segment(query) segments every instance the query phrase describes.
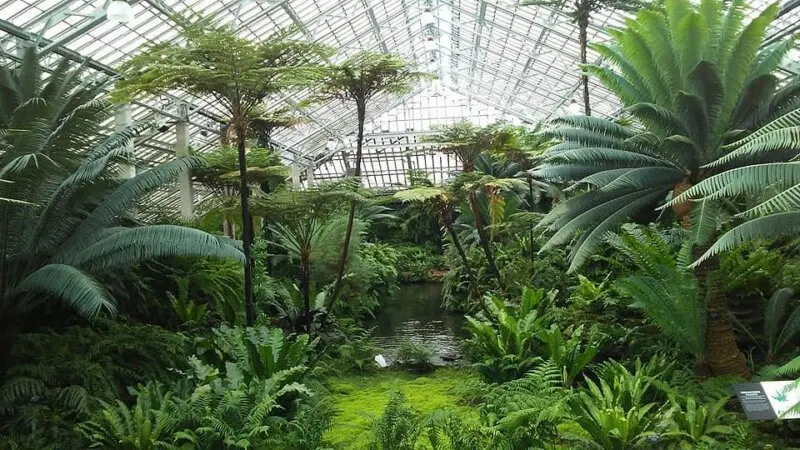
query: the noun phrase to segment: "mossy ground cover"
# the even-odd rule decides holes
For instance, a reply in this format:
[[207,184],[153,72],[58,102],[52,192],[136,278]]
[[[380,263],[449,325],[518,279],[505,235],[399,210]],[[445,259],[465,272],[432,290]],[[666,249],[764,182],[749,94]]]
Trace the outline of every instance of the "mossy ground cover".
[[445,409],[458,411],[460,414],[478,416],[474,409],[462,405],[460,392],[467,385],[478,378],[467,369],[441,368],[430,374],[418,375],[396,370],[388,370],[366,375],[350,375],[329,379],[328,384],[337,412],[331,428],[326,435],[326,441],[337,449],[363,449],[368,447],[370,423],[382,413],[392,392],[399,391],[405,395],[407,403],[425,416],[436,410]]

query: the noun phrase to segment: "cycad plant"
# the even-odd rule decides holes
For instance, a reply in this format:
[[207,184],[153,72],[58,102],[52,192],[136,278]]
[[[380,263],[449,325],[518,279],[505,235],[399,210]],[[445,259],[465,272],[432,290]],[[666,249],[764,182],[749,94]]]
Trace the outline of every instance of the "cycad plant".
[[[795,161],[800,144],[800,77],[797,76],[773,95],[770,108],[765,108],[762,120],[767,120],[782,112],[786,113],[775,118],[757,131],[723,147],[725,153],[717,160],[706,165],[709,170],[729,169],[701,181],[672,200],[667,206],[694,199],[698,201],[715,201],[726,198],[732,199],[743,198],[747,200],[742,211],[738,212],[734,218],[744,221],[722,235],[694,264],[698,264],[709,258],[747,242],[786,236],[796,236],[800,231],[797,220],[800,216],[800,162]],[[763,162],[778,159],[786,162]]]
[[[340,64],[334,65],[327,69],[321,85],[322,95],[329,98],[339,99],[344,102],[351,102],[356,106],[357,126],[355,171],[354,176],[360,179],[363,152],[364,128],[368,103],[379,93],[398,94],[408,93],[417,82],[429,77],[429,75],[415,70],[413,66],[398,55],[367,51],[363,51],[347,59]],[[357,203],[352,201],[349,208],[347,229],[342,247],[338,273],[331,299],[334,303],[340,291],[347,264]]]
[[[28,73],[26,64],[14,70],[6,69],[3,105],[20,103],[4,120],[20,128],[20,134],[6,142],[10,150],[0,155],[4,178],[14,183],[7,187],[14,197],[33,205],[0,203],[0,232],[3,242],[0,257],[0,280],[2,329],[9,331],[18,323],[19,317],[41,304],[56,299],[68,304],[84,317],[94,317],[103,310],[114,312],[115,302],[104,286],[97,281],[98,276],[129,269],[139,262],[160,257],[187,255],[242,259],[241,251],[227,242],[199,230],[169,225],[131,226],[126,213],[144,195],[171,182],[180,172],[202,166],[199,158],[189,157],[165,163],[124,181],[116,179],[120,162],[127,162],[130,143],[138,131],[133,128],[102,138],[92,137],[87,130],[97,128],[110,111],[107,104],[91,96],[78,93],[79,86],[62,64],[56,77],[51,76],[44,88],[31,90],[10,82],[25,76],[26,82],[41,85],[41,72]],[[73,114],[57,112],[68,105],[73,109]],[[26,76],[40,76],[38,84],[28,80]],[[25,135],[39,137],[32,141],[18,138]],[[68,101],[50,91],[59,90]],[[36,56],[29,53],[27,58],[36,62]],[[49,140],[59,141],[53,146],[46,144]]]
[[328,52],[321,45],[289,40],[282,35],[273,36],[258,43],[239,37],[231,27],[216,25],[206,18],[193,22],[175,17],[181,39],[155,44],[119,67],[123,78],[117,82],[114,94],[116,101],[126,101],[144,94],[160,94],[179,89],[208,99],[228,114],[226,124],[235,133],[239,173],[243,248],[246,261],[244,290],[248,325],[255,322],[256,314],[253,292],[251,249],[254,237],[253,225],[249,207],[249,191],[247,153],[247,138],[253,116],[264,115],[265,99],[311,85],[319,78],[322,58]]
[[633,274],[615,281],[614,287],[623,295],[633,300],[632,307],[642,310],[645,316],[667,337],[676,342],[688,353],[692,354],[695,358],[697,374],[705,376],[709,374],[708,359],[705,343],[706,328],[704,300],[699,295],[699,287],[696,278],[690,269],[686,267],[691,257],[691,241],[685,241],[679,253],[674,249],[660,232],[652,227],[628,227],[618,233],[609,236],[608,242],[620,255],[625,262],[633,266],[636,270]]
[[[29,167],[42,167],[59,168],[64,174],[74,170],[84,157],[87,148],[103,139],[97,132],[97,124],[107,118],[113,107],[107,102],[100,100],[103,89],[107,87],[108,81],[100,79],[94,80],[88,79],[64,57],[46,77],[40,62],[40,56],[34,46],[23,46],[18,66],[13,63],[0,67],[0,179],[7,180],[14,173],[18,173]],[[12,184],[0,184],[2,192],[17,190],[24,192],[29,189],[24,180],[17,180]]]
[[[778,12],[777,5],[769,6],[749,23],[744,24],[745,8],[741,0],[724,3],[718,0],[704,0],[696,6],[685,0],[665,1],[664,11],[640,11],[636,19],[627,21],[625,28],[611,31],[612,43],[593,46],[612,66],[587,66],[587,70],[617,95],[640,126],[630,127],[592,117],[576,116],[558,119],[550,134],[563,142],[549,149],[537,174],[551,180],[577,183],[583,192],[560,204],[540,224],[556,232],[544,247],[567,243],[575,233],[581,233],[571,252],[572,272],[589,258],[606,233],[628,220],[643,218],[670,195],[674,197],[720,170],[707,166],[726,152],[724,145],[736,135],[752,132],[790,100],[776,95],[776,79],[773,73],[793,43],[788,41],[761,48],[767,28]],[[696,268],[696,276],[706,284],[708,317],[707,349],[713,373],[747,375],[748,369],[736,344],[725,298],[709,275],[715,269],[716,261],[710,261]],[[702,246],[713,235],[723,215],[719,206],[713,202],[704,202],[693,207],[687,202],[673,204],[672,211],[683,224],[693,229],[693,240]]]

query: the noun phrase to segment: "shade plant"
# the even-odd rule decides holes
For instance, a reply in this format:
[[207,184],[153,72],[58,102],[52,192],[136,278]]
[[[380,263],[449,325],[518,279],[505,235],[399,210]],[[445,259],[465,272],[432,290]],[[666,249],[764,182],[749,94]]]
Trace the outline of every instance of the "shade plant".
[[179,89],[208,99],[228,114],[223,124],[235,134],[239,174],[243,248],[246,261],[244,290],[248,325],[254,323],[256,314],[253,296],[253,286],[251,249],[254,237],[253,224],[249,208],[249,192],[247,154],[247,137],[252,118],[264,114],[265,101],[279,95],[309,86],[318,79],[323,58],[329,52],[320,45],[292,40],[280,33],[257,43],[240,37],[229,27],[215,24],[209,19],[201,19],[194,22],[174,17],[181,40],[154,44],[121,65],[119,69],[123,79],[117,82],[114,94],[114,100],[124,102],[145,94],[159,94]]
[[[397,55],[376,52],[364,51],[358,53],[338,64],[331,65],[326,71],[321,83],[321,95],[326,98],[331,98],[354,104],[356,108],[357,127],[356,146],[355,177],[360,178],[363,153],[364,129],[368,104],[378,93],[393,94],[401,94],[408,93],[416,83],[430,76],[416,70],[412,64]],[[340,291],[346,268],[357,203],[352,201],[349,208],[347,227],[340,258],[338,274],[331,297],[331,303],[335,302]]]
[[[204,201],[201,207],[204,211],[203,215],[207,218],[221,219],[224,233],[232,238],[236,237],[234,225],[238,222],[241,226],[241,220],[235,220],[241,209],[240,193],[241,187],[241,178],[238,159],[238,149],[230,146],[222,146],[210,152],[200,155],[205,160],[207,165],[193,172],[194,179],[209,189],[214,194]],[[281,163],[279,155],[274,151],[267,148],[256,147],[248,149],[246,176],[251,192],[270,192],[283,183],[289,174],[289,169]]]
[[[489,381],[495,382],[513,380],[521,377],[531,369],[541,360],[537,351],[539,333],[545,330],[544,319],[542,312],[547,297],[543,289],[524,288],[519,306],[515,307],[505,304],[501,298],[493,297],[486,302],[489,315],[484,318],[468,316],[465,327],[470,334],[467,344],[478,371]],[[549,300],[552,301],[553,294],[549,293]]]
[[450,186],[417,186],[409,189],[396,192],[393,196],[404,202],[414,202],[422,205],[436,214],[443,228],[449,237],[467,273],[471,289],[476,289],[476,281],[468,258],[461,243],[460,239],[453,226],[461,193]]
[[[770,6],[749,22],[745,22],[745,7],[741,1],[728,3],[706,0],[697,5],[681,0],[666,1],[663,11],[641,11],[621,29],[611,31],[612,42],[593,46],[611,66],[590,65],[585,69],[618,96],[637,126],[633,127],[592,117],[576,116],[559,118],[548,133],[562,142],[549,149],[536,174],[552,181],[574,182],[579,193],[554,209],[539,225],[555,232],[545,248],[565,243],[576,233],[580,235],[571,252],[571,271],[576,270],[591,256],[607,232],[632,219],[650,219],[655,207],[716,173],[717,169],[707,166],[726,152],[724,145],[736,136],[753,132],[785,102],[771,102],[778,89],[774,71],[792,44],[787,42],[762,47],[767,28],[778,12],[777,5]],[[748,370],[736,343],[725,297],[711,276],[718,261],[710,260],[694,269],[707,294],[707,347],[712,373],[720,375],[729,374],[748,375]],[[693,230],[693,240],[701,251],[717,231],[719,223],[726,218],[726,209],[716,202],[682,203],[672,205],[671,216]]]

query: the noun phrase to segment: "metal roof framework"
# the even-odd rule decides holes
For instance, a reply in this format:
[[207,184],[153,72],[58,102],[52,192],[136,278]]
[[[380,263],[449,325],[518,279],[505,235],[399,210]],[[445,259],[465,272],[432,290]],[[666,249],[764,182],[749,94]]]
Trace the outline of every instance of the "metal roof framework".
[[[448,123],[461,118],[480,121],[504,119],[531,124],[564,112],[565,105],[579,98],[579,50],[576,27],[565,12],[551,7],[518,6],[516,0],[129,0],[137,17],[132,25],[109,22],[104,12],[111,0],[0,0],[0,57],[14,58],[20,41],[37,41],[42,51],[50,54],[45,63],[53,63],[59,56],[81,61],[101,76],[114,75],[114,68],[147,43],[178,39],[171,14],[212,16],[237,30],[242,37],[260,41],[280,30],[293,29],[294,37],[324,43],[338,49],[342,57],[364,49],[396,53],[440,76],[436,83],[417,86],[407,97],[376,96],[368,109],[369,126],[364,171],[366,185],[376,187],[405,185],[405,170],[427,170],[437,182],[457,166],[450,156],[432,157],[435,153],[419,143],[419,137],[437,123]],[[315,180],[344,176],[357,118],[353,107],[333,101],[301,110],[308,122],[295,128],[276,131],[274,137],[287,162],[304,168],[313,167]],[[155,120],[162,123],[175,119],[179,103],[189,103],[191,147],[200,152],[216,147],[223,112],[210,100],[178,92],[159,98],[148,99],[132,105],[133,120]],[[136,143],[137,157],[147,166],[174,158],[175,133],[155,131]],[[800,0],[783,0],[781,12],[768,34],[771,42],[800,31]],[[603,29],[623,25],[626,14],[608,9],[594,15],[589,32],[589,42],[601,42],[609,38]],[[617,100],[599,84],[590,85],[595,115],[612,116],[620,109]],[[296,106],[308,93],[302,92],[276,100]],[[177,194],[162,191],[160,201],[173,206],[177,201]],[[752,15],[766,7],[770,0],[751,0]],[[422,23],[422,11],[431,7],[434,23]],[[428,35],[434,37],[434,48],[424,45]],[[589,61],[599,61],[598,55],[589,50]]]

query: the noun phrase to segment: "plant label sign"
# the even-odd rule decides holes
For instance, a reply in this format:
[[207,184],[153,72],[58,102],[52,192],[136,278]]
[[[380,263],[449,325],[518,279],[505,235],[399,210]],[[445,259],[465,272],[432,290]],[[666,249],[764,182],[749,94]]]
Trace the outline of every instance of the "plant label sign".
[[800,384],[793,381],[771,381],[773,382],[747,383],[734,385],[737,396],[748,419],[755,420],[800,419],[800,411],[786,412],[796,405],[800,405]]

